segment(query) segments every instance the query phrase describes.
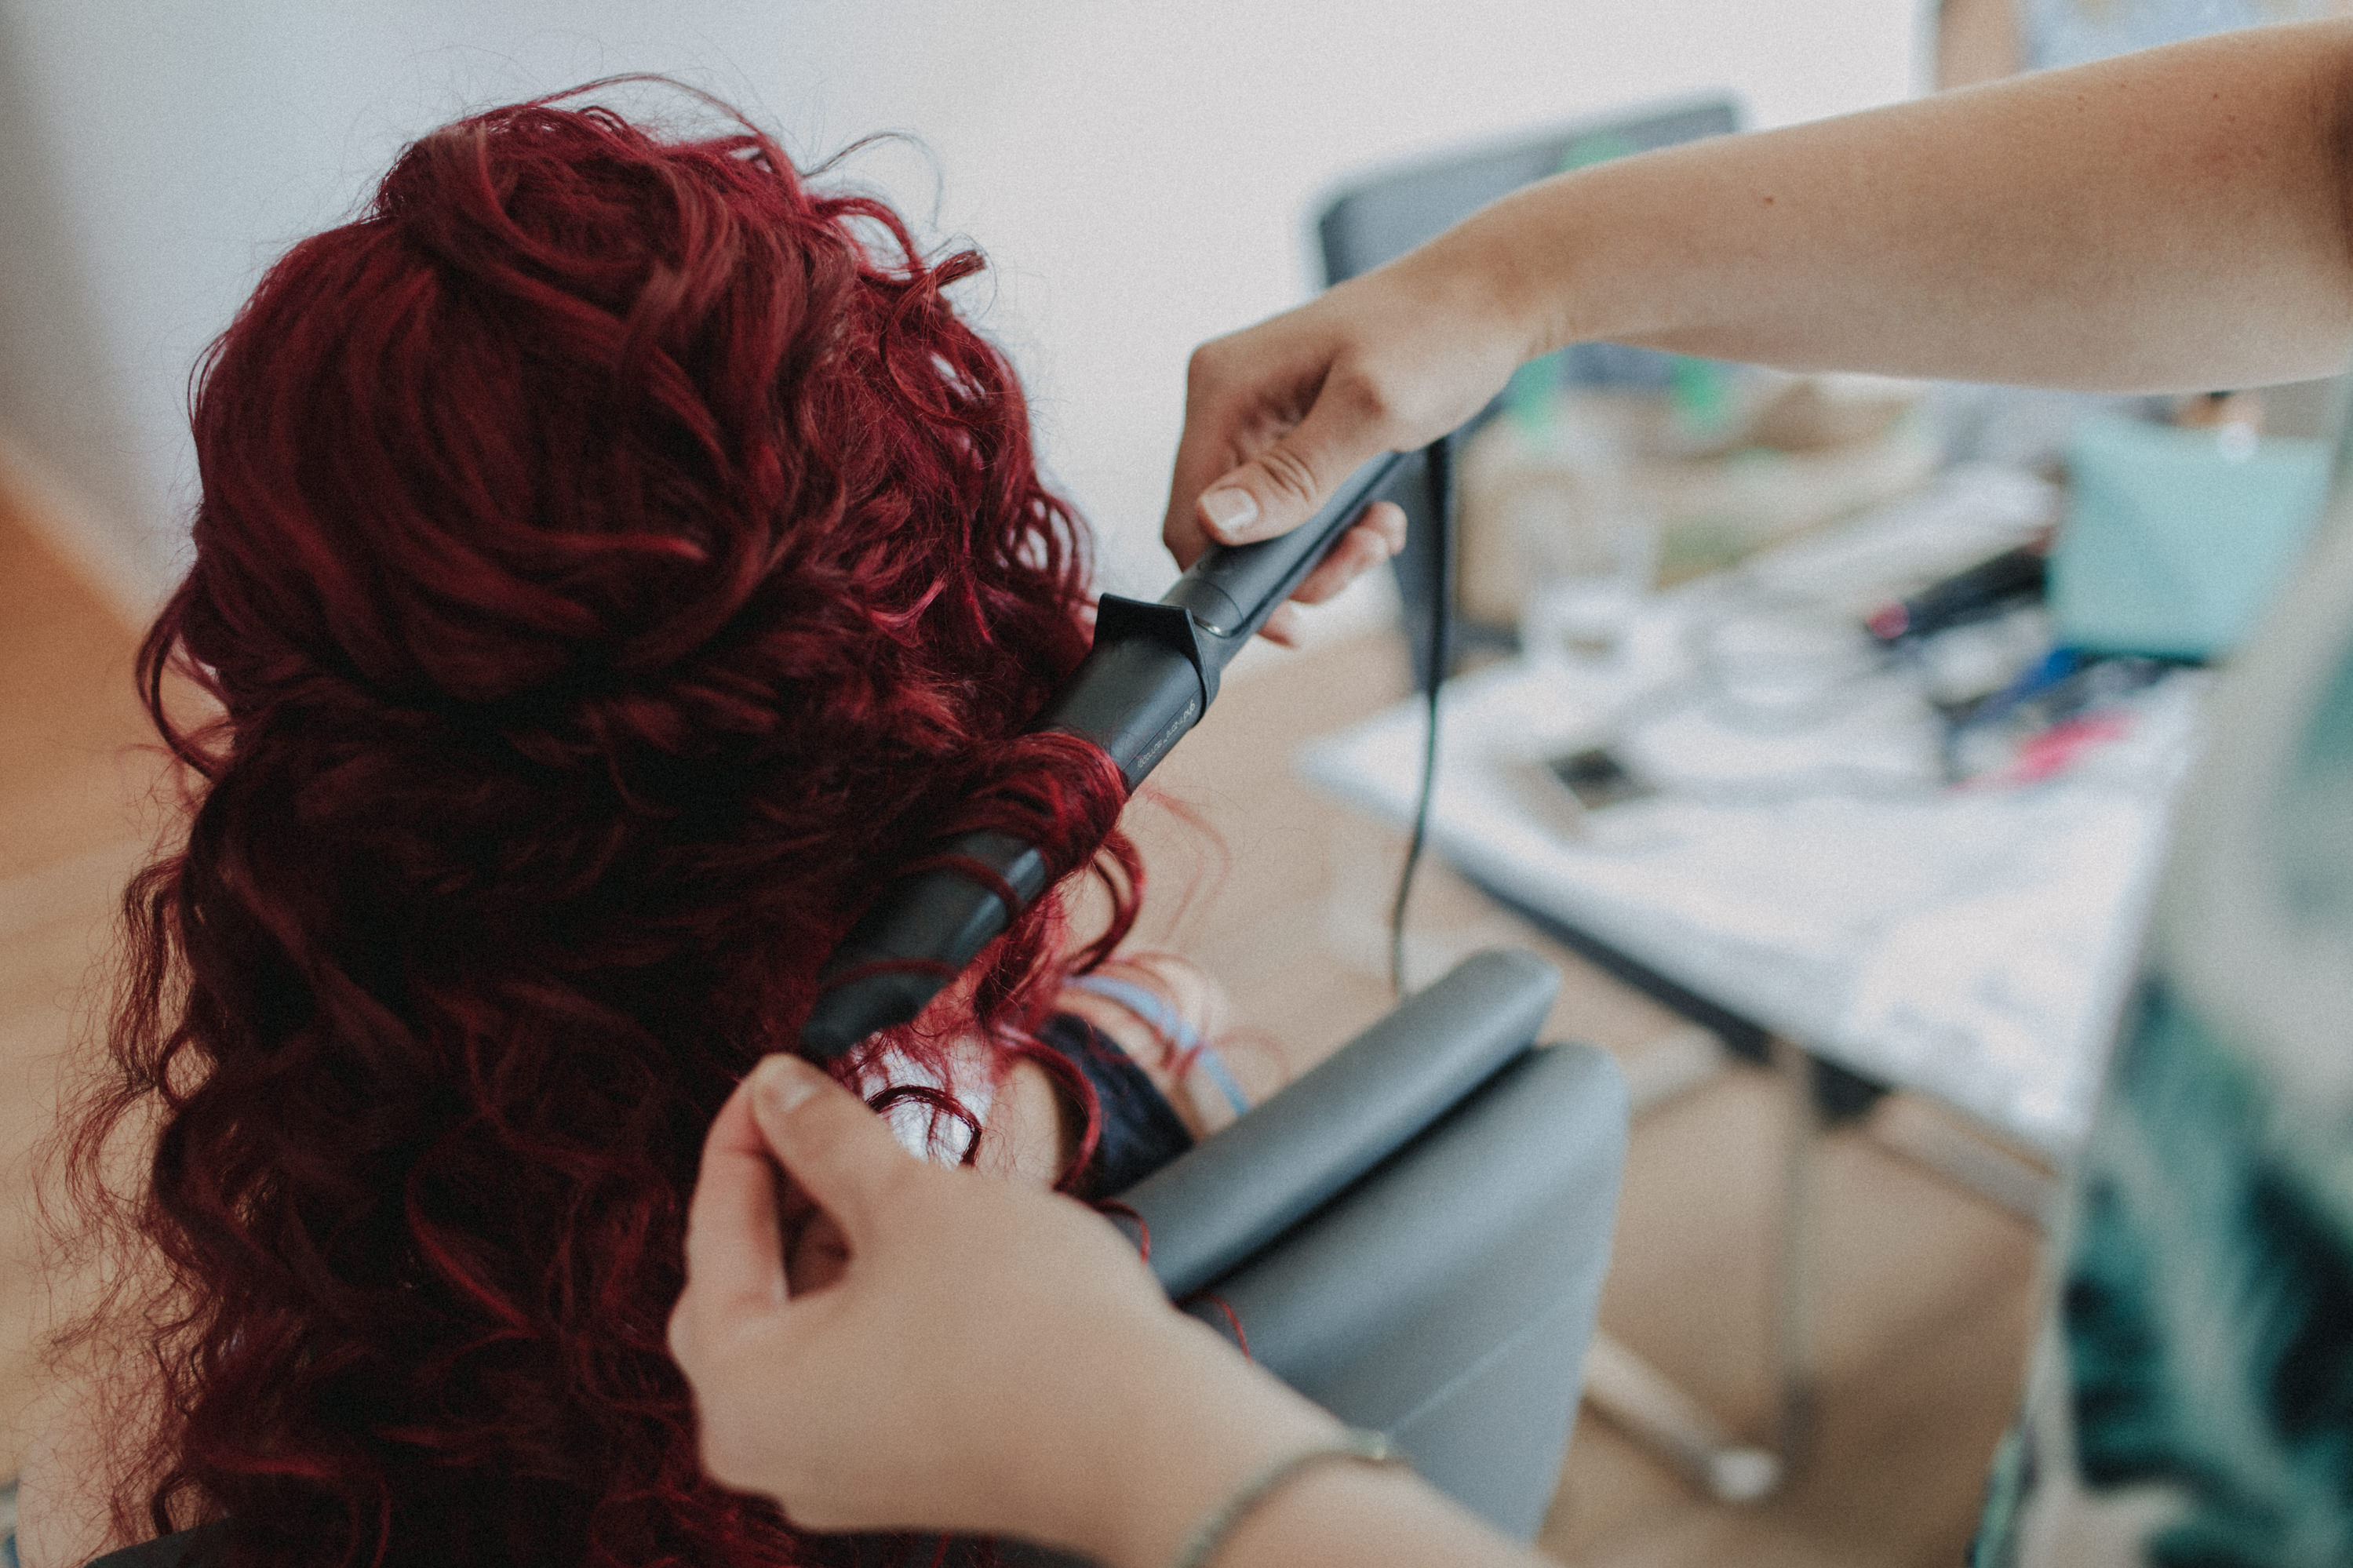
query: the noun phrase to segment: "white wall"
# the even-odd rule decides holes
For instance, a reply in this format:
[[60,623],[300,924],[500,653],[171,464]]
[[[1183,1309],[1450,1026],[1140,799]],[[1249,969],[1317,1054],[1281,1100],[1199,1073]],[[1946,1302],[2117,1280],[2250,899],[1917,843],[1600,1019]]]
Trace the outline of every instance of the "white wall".
[[1104,535],[1104,579],[1129,591],[1155,590],[1166,574],[1155,543],[1187,350],[1197,341],[1284,307],[1310,288],[1303,212],[1321,187],[1372,163],[1642,100],[1730,88],[1767,126],[1894,100],[1914,81],[1915,15],[1909,0],[1464,0],[1439,5],[1391,0],[410,0],[394,6],[310,0],[0,0],[0,424],[120,521],[161,584],[193,479],[183,426],[187,371],[274,253],[350,211],[403,141],[459,112],[619,70],[668,70],[737,101],[810,160],[878,129],[911,132],[923,145],[874,148],[849,165],[934,236],[970,236],[995,263],[967,301],[1026,373],[1049,461]]

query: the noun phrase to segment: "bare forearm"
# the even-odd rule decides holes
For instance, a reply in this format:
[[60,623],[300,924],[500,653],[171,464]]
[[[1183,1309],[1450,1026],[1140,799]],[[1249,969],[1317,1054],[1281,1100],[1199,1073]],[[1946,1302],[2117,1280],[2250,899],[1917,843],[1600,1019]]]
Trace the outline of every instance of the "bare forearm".
[[[1072,1481],[1055,1535],[1113,1568],[1166,1568],[1197,1523],[1263,1463],[1298,1452],[1337,1427],[1330,1419],[1202,1333],[1173,1355],[1151,1347],[1124,1358],[1128,1375],[1107,1391],[1096,1412],[1130,1411],[1114,1431],[1085,1446],[1085,1458],[1066,1472]],[[1540,1568],[1538,1560],[1496,1534],[1405,1470],[1332,1460],[1283,1484],[1234,1526],[1214,1552],[1214,1568]]]
[[1541,1568],[1540,1560],[1493,1532],[1420,1482],[1399,1473],[1334,1467],[1304,1477],[1238,1527],[1213,1568]]
[[1799,369],[1837,369],[2121,390],[2248,384],[2326,374],[2341,366],[2353,329],[2353,269],[2347,237],[2347,134],[2353,113],[2353,29],[2324,25],[2260,29],[1766,133],[1674,149],[1555,178],[1504,200],[1398,266],[1409,275],[1483,279],[1531,333],[1530,353],[1595,338]]

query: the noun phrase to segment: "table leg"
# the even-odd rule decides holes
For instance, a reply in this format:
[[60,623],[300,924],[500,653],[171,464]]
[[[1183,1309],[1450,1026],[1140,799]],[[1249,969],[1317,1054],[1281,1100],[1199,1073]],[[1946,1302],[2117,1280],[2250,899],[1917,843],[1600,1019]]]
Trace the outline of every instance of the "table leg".
[[1890,1096],[1863,1124],[1874,1141],[1969,1192],[2037,1226],[2044,1226],[2060,1182],[2053,1168],[1901,1093]]
[[[1594,1409],[1720,1502],[1746,1503],[1762,1500],[1778,1489],[1786,1469],[1780,1458],[1768,1448],[1741,1439],[1726,1424],[1659,1370],[1606,1332],[1596,1332],[1585,1363],[1584,1398]],[[1637,1119],[1710,1080],[1724,1069],[1727,1051],[1714,1030],[1690,1024],[1651,1045],[1626,1064],[1631,1112]]]
[[1667,1460],[1719,1501],[1739,1503],[1757,1501],[1778,1489],[1784,1469],[1778,1458],[1769,1450],[1741,1441],[1721,1420],[1657,1370],[1607,1333],[1595,1333],[1584,1367],[1584,1398],[1599,1412],[1643,1446]]
[[1793,1475],[1802,1468],[1815,1440],[1818,1405],[1815,1344],[1815,1163],[1824,1118],[1812,1058],[1796,1045],[1777,1036],[1772,1039],[1770,1060],[1784,1082],[1787,1121],[1783,1201],[1774,1301],[1778,1447],[1785,1471]]

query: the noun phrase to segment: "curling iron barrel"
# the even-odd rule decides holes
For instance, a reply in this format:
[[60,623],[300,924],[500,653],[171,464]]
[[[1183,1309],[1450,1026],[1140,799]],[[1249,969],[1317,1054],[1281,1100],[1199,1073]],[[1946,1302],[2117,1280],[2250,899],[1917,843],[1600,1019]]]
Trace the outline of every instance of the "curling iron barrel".
[[[1248,545],[1208,548],[1157,604],[1103,596],[1092,650],[1032,726],[1077,735],[1103,748],[1132,792],[1200,718],[1218,692],[1221,672],[1369,504],[1413,482],[1421,464],[1418,454],[1388,454],[1359,468],[1307,523],[1283,536]],[[1046,889],[1050,868],[1038,848],[1005,834],[983,830],[940,847],[939,865],[887,886],[829,961],[802,1039],[803,1054],[819,1061],[838,1056],[878,1030],[911,1020],[987,945]]]

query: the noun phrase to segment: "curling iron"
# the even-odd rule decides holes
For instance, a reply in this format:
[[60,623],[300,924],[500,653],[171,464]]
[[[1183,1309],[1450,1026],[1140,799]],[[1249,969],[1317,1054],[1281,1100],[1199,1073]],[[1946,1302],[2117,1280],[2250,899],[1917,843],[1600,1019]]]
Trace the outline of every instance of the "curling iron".
[[[1131,793],[1202,716],[1216,696],[1223,669],[1373,501],[1392,496],[1419,477],[1420,454],[1393,452],[1365,465],[1303,525],[1274,540],[1208,549],[1156,604],[1103,595],[1091,651],[1031,725],[1031,732],[1059,731],[1090,741],[1110,756]],[[820,993],[802,1032],[802,1053],[819,1061],[836,1058],[878,1030],[911,1021],[971,960],[1047,890],[1050,868],[1042,851],[1009,834],[980,829],[940,847],[941,866],[893,880],[848,934],[819,976]]]

